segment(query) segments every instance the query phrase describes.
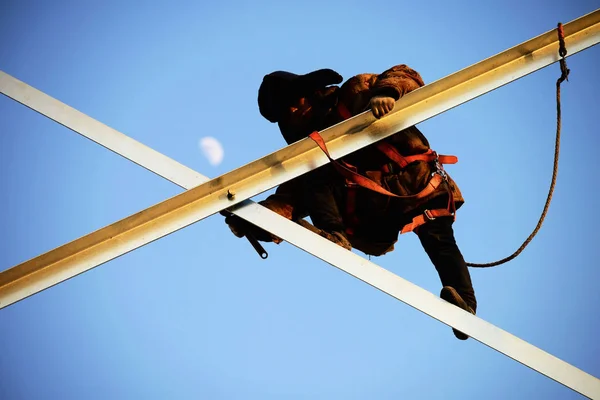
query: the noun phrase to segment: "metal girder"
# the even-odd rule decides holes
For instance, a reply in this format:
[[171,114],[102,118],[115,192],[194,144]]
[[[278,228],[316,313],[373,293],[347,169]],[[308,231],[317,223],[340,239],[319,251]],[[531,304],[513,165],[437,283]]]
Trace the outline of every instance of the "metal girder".
[[[0,308],[85,271],[232,205],[236,214],[266,229],[348,273],[437,319],[466,333],[483,343],[588,397],[600,397],[600,380],[501,330],[439,299],[430,293],[348,251],[245,199],[324,164],[327,160],[309,140],[303,140],[116,223],[0,273]],[[555,30],[540,36],[413,92],[398,101],[392,114],[377,122],[368,112],[322,132],[333,156],[339,157],[469,100],[558,60]],[[7,75],[0,72],[0,90],[6,95],[172,181],[186,188],[199,184],[206,178]],[[565,40],[570,55],[600,42],[600,10],[565,25]],[[233,201],[227,198],[228,189],[237,193]]]

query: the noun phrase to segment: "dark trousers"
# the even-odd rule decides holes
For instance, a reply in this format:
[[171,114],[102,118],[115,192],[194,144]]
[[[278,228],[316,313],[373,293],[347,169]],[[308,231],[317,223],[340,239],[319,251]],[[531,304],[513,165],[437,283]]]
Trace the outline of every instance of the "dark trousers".
[[440,217],[426,223],[418,228],[416,233],[420,240],[425,251],[434,265],[438,273],[443,286],[452,286],[475,312],[477,305],[476,299],[468,268],[464,259],[456,243],[452,226],[453,222],[453,217]]
[[343,199],[345,189],[343,177],[329,164],[312,171],[306,174],[301,177],[303,186],[304,203],[308,213],[314,225],[321,229],[331,233],[335,231],[345,233],[345,224],[343,218],[343,214],[338,205],[344,204]]
[[[456,243],[452,226],[453,222],[453,217],[442,217],[429,221],[418,228],[415,232],[418,236],[425,251],[438,272],[442,285],[453,287],[471,308],[475,311],[477,307],[477,303],[468,268],[464,259]],[[329,232],[344,232],[346,227],[338,204],[344,204],[343,200],[345,193],[344,181],[331,165],[325,165],[302,176],[304,191],[304,202],[314,225]],[[411,221],[412,217],[423,212],[425,208],[434,209],[447,207],[447,196],[437,198],[407,215],[394,212],[402,208],[392,206],[389,214],[380,223],[373,221],[370,227],[373,231],[367,236],[374,240],[386,241],[387,238],[396,238],[400,229],[407,223]]]

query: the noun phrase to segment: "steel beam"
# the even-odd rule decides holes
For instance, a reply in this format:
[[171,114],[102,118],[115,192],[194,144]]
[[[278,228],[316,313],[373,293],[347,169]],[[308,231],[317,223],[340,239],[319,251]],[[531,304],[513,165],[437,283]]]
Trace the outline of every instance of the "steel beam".
[[[325,163],[326,159],[308,141],[304,140],[132,216],[6,271],[0,273],[0,308],[75,275],[158,238]],[[474,338],[585,395],[600,397],[600,381],[507,333],[442,301],[430,293],[351,253],[346,251],[251,202],[245,201],[236,213],[358,278],[437,319],[470,335]],[[368,112],[322,132],[335,158],[341,156],[462,103],[551,63],[557,60],[555,33],[551,31],[534,39],[407,95],[397,103],[393,114],[376,123]],[[565,25],[566,43],[571,55],[599,41],[598,11]],[[3,73],[0,77],[0,91],[37,111],[36,96],[21,96],[26,85]],[[144,165],[144,150],[139,154],[125,146],[120,151],[139,165]],[[170,168],[180,168],[167,159],[161,176],[174,176]],[[94,140],[110,148],[110,144],[102,143],[105,129],[98,127]],[[227,190],[238,192],[233,200],[226,199]],[[193,178],[197,182],[204,177],[198,174]],[[60,113],[70,114],[68,110],[61,108]],[[85,121],[81,131],[87,131]],[[123,141],[116,140],[117,147]],[[72,129],[67,123],[58,121]]]

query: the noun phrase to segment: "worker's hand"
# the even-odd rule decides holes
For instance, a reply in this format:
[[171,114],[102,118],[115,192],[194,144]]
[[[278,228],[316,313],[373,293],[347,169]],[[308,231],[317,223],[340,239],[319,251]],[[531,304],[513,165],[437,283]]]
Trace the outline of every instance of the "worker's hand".
[[394,108],[395,102],[394,98],[387,96],[374,96],[370,102],[370,106],[374,116],[378,119],[381,118],[391,111]]
[[234,235],[241,238],[247,235],[250,235],[261,241],[268,242],[274,242],[278,243],[283,241],[276,236],[255,225],[250,223],[235,215],[224,210],[219,213],[227,218],[224,220]]
[[232,232],[236,237],[240,238],[244,237],[248,229],[248,223],[240,218],[226,211],[222,211],[220,214],[226,216],[225,221],[228,226]]

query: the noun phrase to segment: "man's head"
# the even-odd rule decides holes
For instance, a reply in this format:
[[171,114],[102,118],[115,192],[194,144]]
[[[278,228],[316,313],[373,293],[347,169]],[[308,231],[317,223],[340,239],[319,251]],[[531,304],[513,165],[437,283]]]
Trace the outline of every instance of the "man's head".
[[258,94],[258,104],[261,115],[271,122],[279,122],[288,117],[290,112],[290,108],[294,108],[299,112],[304,112],[306,108],[310,106],[308,99],[312,98],[315,94],[328,86],[341,83],[343,79],[341,75],[330,69],[322,69],[302,75],[299,75],[284,71],[277,71],[265,76],[260,86]]

